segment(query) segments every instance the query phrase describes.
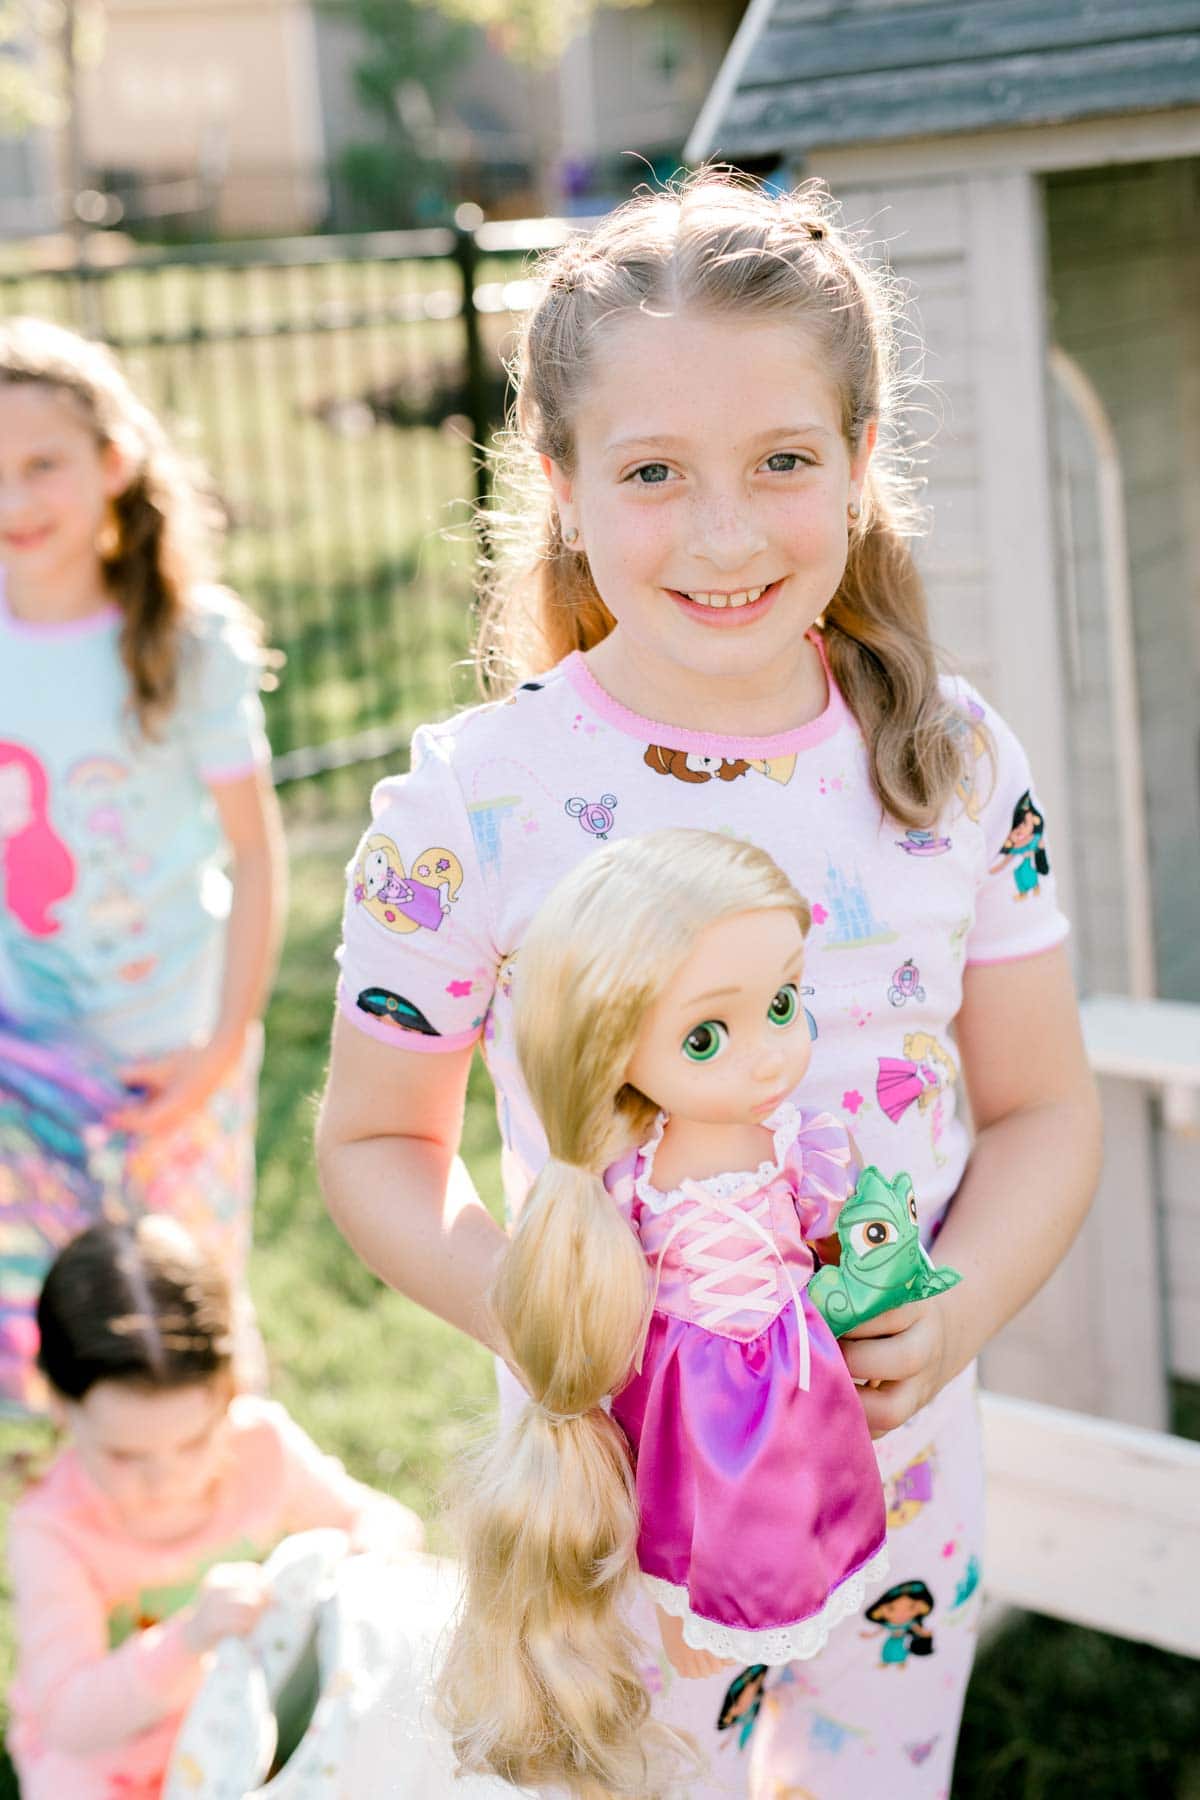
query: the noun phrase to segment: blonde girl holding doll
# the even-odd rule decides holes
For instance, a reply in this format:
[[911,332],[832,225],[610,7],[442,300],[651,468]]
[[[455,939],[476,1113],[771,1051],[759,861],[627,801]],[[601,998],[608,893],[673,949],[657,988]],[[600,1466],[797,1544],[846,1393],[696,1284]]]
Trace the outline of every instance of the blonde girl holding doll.
[[[329,1205],[350,1240],[386,1280],[504,1353],[489,1298],[506,1244],[455,1162],[469,1062],[480,1042],[497,1090],[507,1201],[515,1217],[548,1152],[516,1060],[511,995],[530,921],[557,879],[608,841],[688,825],[763,847],[812,907],[802,988],[815,1033],[803,1104],[845,1117],[864,1163],[911,1174],[926,1237],[964,1278],[953,1292],[875,1318],[839,1343],[875,1444],[889,1521],[889,1583],[922,1583],[937,1610],[928,1646],[899,1679],[850,1623],[811,1661],[769,1667],[753,1731],[722,1735],[727,1695],[744,1676],[670,1639],[656,1656],[650,1607],[637,1620],[647,1644],[638,1675],[657,1724],[689,1732],[710,1766],[687,1790],[699,1797],[808,1791],[826,1800],[930,1800],[947,1792],[978,1607],[982,1473],[972,1374],[975,1354],[1047,1278],[1080,1224],[1093,1188],[1100,1136],[1051,877],[1020,907],[996,861],[1031,773],[1013,733],[963,683],[938,676],[895,458],[897,395],[891,293],[839,227],[831,201],[816,187],[775,198],[756,185],[706,173],[633,201],[547,258],[521,336],[511,451],[530,473],[525,518],[496,536],[479,657],[497,698],[416,736],[410,773],[380,783],[349,879],[333,1058],[317,1143]],[[893,1118],[876,1097],[877,1070],[917,1030],[953,1048],[961,1080],[945,1085],[939,1150],[916,1106]],[[617,1793],[651,1794],[651,1736]],[[581,1689],[580,1741],[607,1730]],[[904,963],[915,969],[901,1010],[888,998]],[[957,1104],[965,1090],[974,1123],[973,1143]],[[737,1582],[737,1537],[730,1531],[730,1582]]]
[[0,325],[0,1099],[19,1109],[20,1141],[0,1143],[0,1176],[9,1191],[0,1214],[0,1399],[11,1410],[36,1405],[32,1306],[53,1251],[98,1216],[167,1210],[197,1233],[241,1290],[250,1230],[254,1177],[253,1144],[260,1024],[278,937],[284,880],[282,842],[259,696],[264,662],[257,624],[235,596],[208,580],[215,521],[157,424],[104,347],[46,322],[19,318]]

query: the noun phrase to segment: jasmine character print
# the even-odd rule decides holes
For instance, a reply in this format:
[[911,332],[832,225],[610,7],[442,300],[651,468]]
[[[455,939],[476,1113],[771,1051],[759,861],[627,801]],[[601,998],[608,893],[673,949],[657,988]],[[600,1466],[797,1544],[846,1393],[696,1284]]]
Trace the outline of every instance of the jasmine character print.
[[768,1672],[768,1664],[753,1664],[741,1670],[730,1684],[725,1694],[717,1720],[717,1731],[736,1730],[735,1741],[739,1750],[744,1750],[749,1743],[762,1706]]
[[927,1657],[934,1653],[933,1634],[925,1622],[934,1609],[934,1598],[924,1581],[910,1580],[893,1585],[865,1610],[865,1617],[880,1630],[861,1633],[864,1638],[882,1637],[880,1662],[883,1667],[903,1667],[910,1657]]
[[1016,888],[1016,900],[1021,901],[1040,892],[1040,877],[1049,873],[1049,862],[1044,846],[1044,817],[1032,801],[1030,791],[1026,790],[1019,798],[1014,808],[1011,828],[1001,847],[999,858],[991,867],[990,873],[996,873],[1005,866],[1006,858],[1010,863]]
[[354,897],[356,902],[389,931],[408,934],[423,929],[438,931],[460,892],[463,880],[463,866],[452,850],[436,846],[418,854],[407,874],[397,845],[385,835],[375,834],[367,839],[355,871]]

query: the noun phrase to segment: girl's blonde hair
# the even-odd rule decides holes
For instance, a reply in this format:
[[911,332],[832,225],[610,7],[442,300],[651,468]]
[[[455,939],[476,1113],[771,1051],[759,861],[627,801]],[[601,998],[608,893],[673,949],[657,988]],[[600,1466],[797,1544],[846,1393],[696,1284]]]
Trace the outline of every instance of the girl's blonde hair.
[[750,179],[707,168],[664,191],[644,193],[544,258],[537,272],[538,297],[526,315],[511,372],[517,397],[496,459],[512,500],[483,513],[489,551],[484,567],[477,663],[487,689],[497,692],[603,640],[615,623],[593,582],[585,554],[567,545],[537,458],[547,456],[570,474],[575,466],[574,426],[609,325],[638,309],[663,308],[795,324],[816,346],[841,393],[843,437],[853,453],[874,421],[882,436],[869,466],[842,580],[825,608],[825,637],[832,671],[865,736],[874,786],[884,808],[904,825],[925,826],[937,819],[962,771],[963,747],[952,710],[940,692],[923,588],[908,545],[918,522],[897,441],[899,297],[885,270],[871,266],[843,229],[830,193],[817,181],[777,196]]
[[749,911],[786,910],[808,931],[810,908],[767,854],[749,844],[705,831],[678,829],[602,845],[557,885],[539,911],[518,954],[514,991],[516,1043],[522,1072],[547,1137],[550,1156],[524,1204],[490,1296],[501,1339],[531,1398],[485,1454],[463,1520],[467,1597],[441,1680],[441,1707],[464,1768],[496,1773],[516,1785],[561,1787],[576,1796],[655,1800],[689,1752],[686,1740],[653,1720],[627,1612],[637,1566],[638,1517],[628,1443],[601,1402],[627,1382],[641,1340],[650,1299],[640,1244],[605,1189],[601,1173],[621,1151],[644,1139],[657,1112],[653,1101],[625,1078],[645,1019],[702,931],[719,920]]
[[[211,571],[221,533],[221,512],[187,471],[156,418],[134,392],[115,359],[104,346],[42,319],[18,317],[0,324],[0,385],[36,385],[62,395],[94,436],[99,450],[114,444],[132,461],[133,474],[112,505],[109,526],[97,547],[106,585],[124,617],[118,647],[129,678],[130,707],[144,736],[154,736],[176,701],[184,636],[188,627],[192,591]],[[235,609],[255,642],[262,632],[251,612],[227,594],[222,604]]]

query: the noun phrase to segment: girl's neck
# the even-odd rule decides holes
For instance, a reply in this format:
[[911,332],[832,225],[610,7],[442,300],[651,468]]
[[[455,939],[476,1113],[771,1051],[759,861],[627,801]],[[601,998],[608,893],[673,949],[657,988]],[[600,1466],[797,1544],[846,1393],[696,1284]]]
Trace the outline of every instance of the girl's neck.
[[23,580],[8,571],[3,582],[4,606],[13,618],[23,623],[41,625],[73,624],[109,608],[113,603],[113,597],[105,582],[101,563],[88,561],[77,568],[56,571],[53,577],[43,581]]
[[829,701],[828,684],[820,651],[808,637],[800,641],[794,656],[744,676],[708,674],[666,665],[645,653],[617,627],[586,655],[589,669],[602,688],[626,710],[657,723],[734,738],[753,738],[771,736],[800,728],[822,715]]

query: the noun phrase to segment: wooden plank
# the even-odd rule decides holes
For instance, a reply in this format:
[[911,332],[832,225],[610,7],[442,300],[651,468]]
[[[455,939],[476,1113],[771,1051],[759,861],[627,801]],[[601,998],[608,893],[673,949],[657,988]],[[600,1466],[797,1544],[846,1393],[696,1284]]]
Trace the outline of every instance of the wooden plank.
[[909,181],[968,172],[1023,169],[1040,173],[1092,171],[1098,166],[1124,167],[1166,158],[1178,159],[1200,154],[1200,106],[1040,126],[1019,126],[1009,129],[982,129],[950,137],[921,134],[900,142],[805,146],[791,155],[789,164],[794,180],[816,166],[836,191],[847,185],[891,179]]
[[1099,1073],[1164,1084],[1200,1085],[1200,1005],[1156,999],[1136,1000],[1120,995],[1100,995],[1086,996],[1081,1005],[1085,1041],[1093,1068]]
[[982,1397],[988,1500],[984,1571],[990,1597],[1185,1655],[1200,1656],[1200,1606],[1197,1601],[1200,1560],[1200,1444],[988,1394]]
[[939,4],[911,5],[884,30],[878,15],[840,8],[816,18],[789,9],[786,2],[773,10],[766,33],[760,39],[746,69],[747,79],[796,80],[904,68],[930,68],[943,64],[1014,55],[1034,56],[1046,50],[1128,42],[1200,29],[1200,7],[1195,0],[1140,0],[1135,9],[1127,0],[1056,0],[1052,7],[1040,0],[944,0]]
[[904,69],[873,74],[781,82],[770,58],[770,38],[758,44],[722,117],[707,121],[703,148],[734,156],[800,153],[816,147],[957,133],[1190,106],[1200,102],[1200,32],[1191,35],[944,66],[935,70]]

